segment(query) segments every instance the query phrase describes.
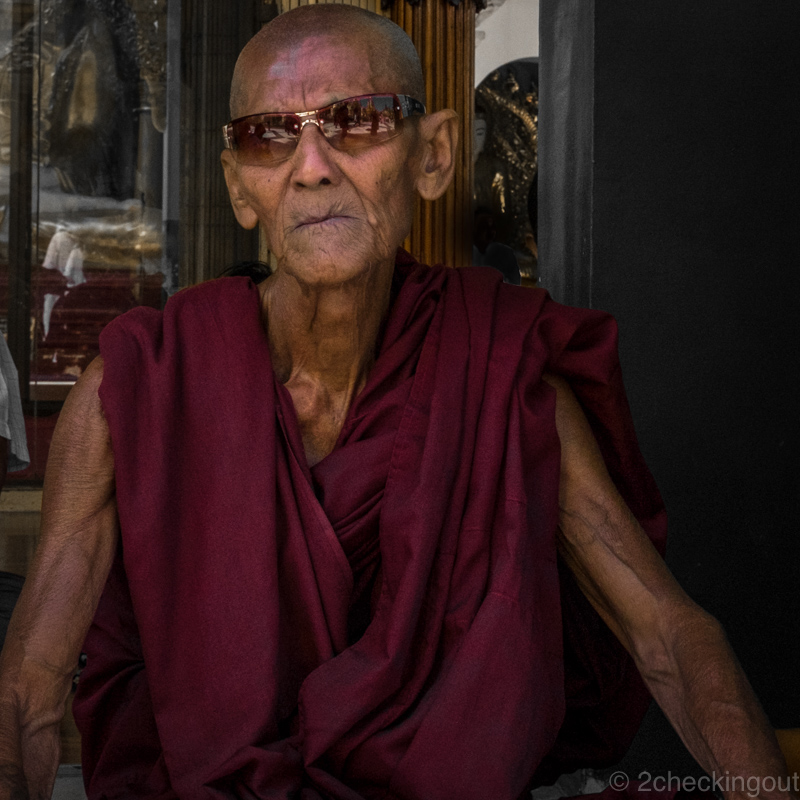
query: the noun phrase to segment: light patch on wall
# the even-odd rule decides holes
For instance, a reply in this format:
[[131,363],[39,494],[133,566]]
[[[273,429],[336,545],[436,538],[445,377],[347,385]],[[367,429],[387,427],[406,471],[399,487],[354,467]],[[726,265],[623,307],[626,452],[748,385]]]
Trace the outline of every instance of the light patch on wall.
[[539,0],[490,0],[486,9],[477,14],[476,23],[475,87],[477,87],[486,76],[500,66],[516,59],[539,56]]

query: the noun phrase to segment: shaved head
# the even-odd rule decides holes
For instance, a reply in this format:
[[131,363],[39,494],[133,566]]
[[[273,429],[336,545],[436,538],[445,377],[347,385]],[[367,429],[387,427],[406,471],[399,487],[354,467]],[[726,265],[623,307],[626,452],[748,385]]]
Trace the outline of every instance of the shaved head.
[[338,38],[344,41],[356,38],[361,46],[354,50],[354,58],[362,58],[367,62],[373,77],[386,85],[386,92],[407,94],[425,103],[425,88],[419,56],[411,40],[403,30],[389,19],[361,8],[337,4],[303,6],[280,15],[261,29],[244,48],[237,61],[231,86],[230,107],[231,119],[250,113],[285,109],[248,108],[250,78],[260,65],[270,62],[276,53],[297,47],[305,41],[317,37]]
[[[361,282],[376,271],[392,276],[397,248],[410,231],[416,195],[431,201],[443,196],[455,171],[458,117],[453,111],[445,109],[430,113],[416,113],[385,130],[386,136],[354,139],[348,125],[304,118],[291,137],[284,141],[277,160],[252,162],[232,146],[222,150],[221,158],[234,211],[240,224],[248,230],[260,225],[263,240],[277,261],[277,274],[308,287],[340,287]],[[419,57],[408,36],[390,20],[360,8],[338,4],[302,6],[272,20],[247,44],[237,62],[232,83],[231,115],[234,119],[273,112],[290,114],[313,111],[356,96],[402,94],[423,102],[425,95]],[[250,119],[248,126],[264,151],[272,151],[267,123]]]

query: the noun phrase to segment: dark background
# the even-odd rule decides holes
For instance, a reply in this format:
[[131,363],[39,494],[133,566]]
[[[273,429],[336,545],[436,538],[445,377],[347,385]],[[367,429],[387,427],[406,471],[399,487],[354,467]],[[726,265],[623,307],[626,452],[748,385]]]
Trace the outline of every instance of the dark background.
[[[641,446],[661,489],[671,518],[668,563],[691,596],[720,619],[774,727],[800,727],[800,441],[799,430],[800,340],[798,152],[800,148],[800,4],[794,0],[541,0],[540,185],[540,269],[543,283],[560,301],[610,310],[619,320],[621,358]],[[692,763],[658,714],[651,713],[629,759],[631,767],[691,770]]]

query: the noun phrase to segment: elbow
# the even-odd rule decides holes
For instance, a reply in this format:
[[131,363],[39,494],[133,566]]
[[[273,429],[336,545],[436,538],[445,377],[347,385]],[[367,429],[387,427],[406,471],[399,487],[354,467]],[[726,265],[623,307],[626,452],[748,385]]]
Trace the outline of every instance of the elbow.
[[683,602],[673,603],[653,620],[651,631],[637,637],[632,648],[632,655],[643,678],[654,694],[657,686],[673,686],[684,683],[688,676],[686,671],[709,670],[714,671],[715,655],[721,652],[730,652],[725,632],[718,620],[686,597]]

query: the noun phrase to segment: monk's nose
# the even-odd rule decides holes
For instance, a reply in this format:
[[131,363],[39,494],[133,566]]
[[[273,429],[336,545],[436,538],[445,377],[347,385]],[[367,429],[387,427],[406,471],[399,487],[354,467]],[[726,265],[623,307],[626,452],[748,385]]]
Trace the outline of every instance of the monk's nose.
[[294,178],[296,185],[310,188],[321,185],[326,185],[334,182],[337,169],[331,157],[334,151],[319,128],[313,124],[306,124],[301,133],[293,159],[295,168],[294,173]]

